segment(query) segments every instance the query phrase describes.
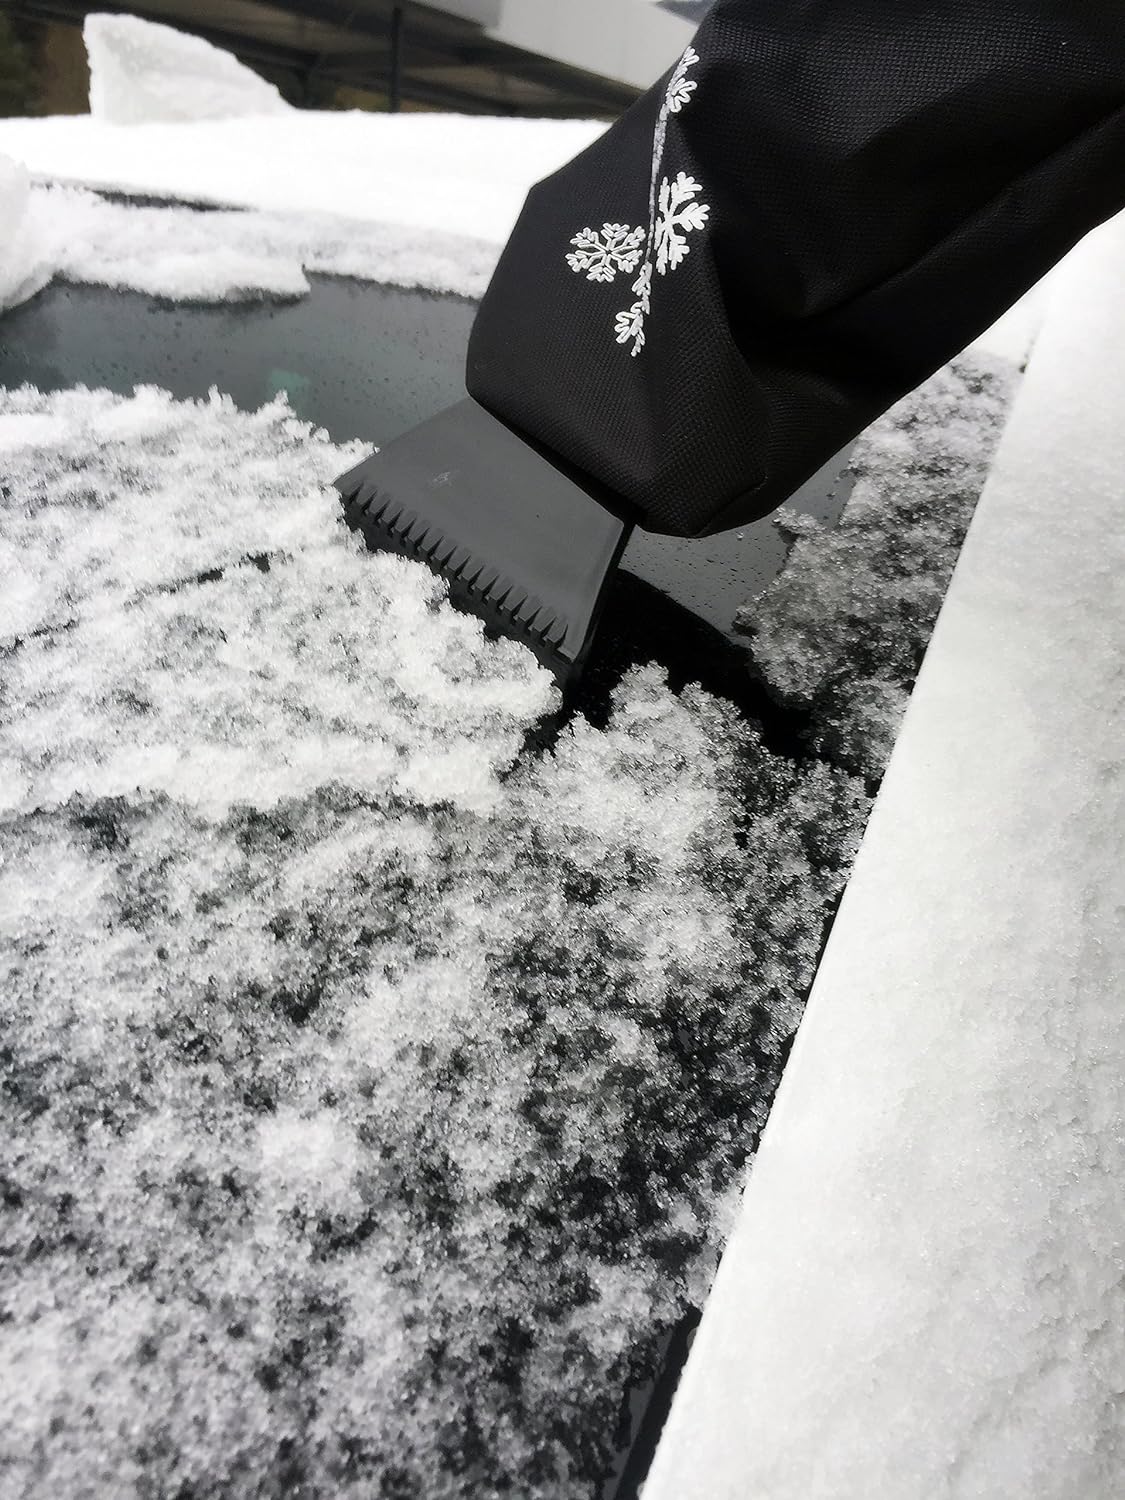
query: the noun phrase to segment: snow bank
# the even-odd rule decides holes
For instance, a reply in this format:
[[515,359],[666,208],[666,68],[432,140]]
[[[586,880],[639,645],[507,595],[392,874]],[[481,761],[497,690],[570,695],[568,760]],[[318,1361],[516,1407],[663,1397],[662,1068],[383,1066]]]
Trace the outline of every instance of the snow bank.
[[0,312],[25,300],[46,284],[53,272],[53,266],[36,213],[32,211],[31,192],[28,174],[23,166],[7,157],[0,155],[0,268]]
[[[276,218],[263,227],[267,234],[335,240],[335,261],[348,261],[348,241],[363,240],[356,225],[377,223],[404,266],[409,258],[427,259],[427,240],[436,240],[439,255],[453,237],[491,244],[493,260],[510,233],[530,185],[567,162],[606,129],[602,122],[512,119],[450,115],[296,111],[232,56],[199,39],[133,16],[89,15],[84,26],[92,73],[91,116],[0,120],[0,148],[25,161],[35,178],[204,204],[263,210],[270,214],[311,216],[302,227]],[[94,208],[59,195],[52,204],[56,224],[81,240],[89,235]],[[131,225],[130,260],[158,220],[129,220],[122,205],[105,205],[117,211],[117,238]],[[108,262],[119,254],[120,244],[106,244],[114,219],[107,211],[98,220],[101,239],[93,258]],[[199,251],[209,228],[180,217],[166,234],[189,233]],[[348,274],[365,274],[366,255],[361,242],[351,249]],[[224,254],[229,219],[210,221],[217,233],[216,258]],[[477,290],[478,257],[469,245],[467,283]],[[156,258],[168,254],[158,237]],[[77,249],[69,259],[71,269],[81,258]],[[243,239],[264,232],[247,227]]]
[[115,125],[132,126],[145,123],[220,119],[247,116],[276,116],[290,111],[277,89],[225,51],[196,36],[136,16],[94,13],[86,16],[82,30],[90,67],[90,111],[94,118]]
[[1114,1500],[1125,1472],[1125,1321],[1122,1317],[1125,1041],[1122,726],[1125,721],[1125,509],[1121,506],[1125,454],[1125,219],[1089,238],[1057,281],[1047,322],[957,570],[836,925],[645,1495],[647,1500],[858,1500],[891,1495],[897,1500]]

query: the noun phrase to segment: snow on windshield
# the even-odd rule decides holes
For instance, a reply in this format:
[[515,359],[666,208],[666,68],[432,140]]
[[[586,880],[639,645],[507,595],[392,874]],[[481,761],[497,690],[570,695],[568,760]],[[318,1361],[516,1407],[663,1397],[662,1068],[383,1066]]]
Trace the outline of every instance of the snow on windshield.
[[861,782],[828,766],[779,760],[734,710],[695,691],[675,698],[652,668],[623,683],[606,730],[575,722],[546,757],[516,760],[523,734],[554,704],[554,688],[529,655],[451,611],[424,569],[358,551],[325,480],[356,457],[295,421],[280,403],[248,416],[224,402],[22,391],[0,397],[5,476],[0,538],[24,571],[5,618],[0,718],[3,1136],[9,1144],[3,1383],[7,1457],[57,1496],[134,1483],[219,1488],[252,1471],[258,1491],[304,1482],[310,1494],[368,1495],[375,1476],[401,1475],[401,1493],[478,1495],[484,1482],[561,1497],[608,1459],[622,1389],[668,1323],[702,1296],[869,803]]
[[[0,1138],[9,1146],[1,1180],[0,1385],[5,1465],[42,1494],[123,1491],[472,1498],[501,1492],[560,1500],[591,1491],[616,1449],[622,1394],[655,1366],[665,1332],[705,1297],[900,710],[1006,409],[1007,370],[969,358],[879,425],[860,454],[861,486],[843,531],[800,538],[788,573],[746,616],[758,673],[808,726],[810,757],[783,758],[731,707],[693,688],[674,696],[654,666],[623,680],[604,728],[571,721],[545,755],[520,755],[528,735],[557,711],[555,688],[529,655],[452,611],[425,570],[365,553],[340,521],[330,479],[361,455],[295,420],[282,400],[249,414],[222,397],[179,403],[165,393],[0,391]],[[116,126],[95,118],[0,122],[0,143],[46,177],[246,206],[246,213],[147,207],[1,173],[0,306],[56,275],[190,301],[301,295],[317,271],[479,295],[529,186],[597,136],[600,123],[282,114],[275,117]],[[901,652],[879,666],[875,648],[900,617],[910,622]]]
[[[358,456],[295,420],[281,401],[248,415],[221,398],[185,404],[148,389],[129,399],[78,390],[47,397],[28,389],[0,394],[0,548],[15,580],[0,628],[0,1015],[5,1042],[2,1136],[9,1144],[1,1380],[9,1461],[63,1500],[94,1488],[227,1489],[366,1497],[377,1481],[404,1495],[572,1497],[594,1482],[614,1452],[622,1392],[657,1360],[661,1335],[704,1296],[871,801],[864,780],[823,759],[784,759],[733,708],[694,689],[673,696],[654,666],[625,678],[603,730],[576,719],[545,755],[520,756],[524,736],[556,708],[554,687],[529,655],[451,611],[428,572],[359,550],[326,483]],[[983,479],[1001,408],[981,403],[975,464]],[[951,422],[950,388],[907,413],[908,425]],[[1001,378],[971,361],[957,381],[966,422],[977,384]]]

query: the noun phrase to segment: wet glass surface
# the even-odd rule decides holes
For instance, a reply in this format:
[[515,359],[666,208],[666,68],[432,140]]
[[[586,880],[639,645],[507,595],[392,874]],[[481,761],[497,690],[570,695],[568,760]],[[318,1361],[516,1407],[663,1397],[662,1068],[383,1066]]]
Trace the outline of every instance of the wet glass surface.
[[337,442],[357,438],[383,443],[464,394],[460,371],[476,305],[465,299],[367,284],[342,278],[312,278],[311,293],[300,301],[209,305],[172,304],[135,293],[58,283],[5,316],[0,326],[0,383],[11,386],[27,381],[46,391],[82,383],[128,395],[139,384],[158,384],[182,399],[203,397],[215,385],[244,409],[254,409],[284,390],[297,416],[325,427]]

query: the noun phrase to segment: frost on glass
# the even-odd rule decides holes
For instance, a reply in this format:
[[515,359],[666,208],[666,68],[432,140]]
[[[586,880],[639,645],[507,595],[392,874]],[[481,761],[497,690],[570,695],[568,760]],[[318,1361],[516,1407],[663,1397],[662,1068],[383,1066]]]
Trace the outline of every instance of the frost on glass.
[[806,517],[782,513],[778,524],[795,539],[787,565],[764,595],[740,614],[739,622],[749,638],[752,667],[780,703],[806,717],[810,746],[835,763],[872,778],[880,775],[891,751],[912,686],[999,439],[1018,375],[1008,360],[971,350],[904,399],[862,436],[850,464],[856,480],[839,528],[818,527]]
[[575,720],[545,755],[520,757],[524,735],[555,707],[554,687],[528,654],[451,611],[428,573],[356,548],[326,481],[356,457],[294,420],[280,402],[247,416],[227,402],[26,391],[0,394],[0,547],[17,580],[0,627],[0,1137],[5,1141],[0,1228],[0,1454],[19,1487],[64,1499],[90,1493],[569,1498],[587,1489],[614,1451],[622,1391],[654,1363],[661,1333],[702,1300],[869,805],[863,783],[840,769],[776,757],[733,709],[695,690],[674,697],[653,667],[623,681],[604,730]]

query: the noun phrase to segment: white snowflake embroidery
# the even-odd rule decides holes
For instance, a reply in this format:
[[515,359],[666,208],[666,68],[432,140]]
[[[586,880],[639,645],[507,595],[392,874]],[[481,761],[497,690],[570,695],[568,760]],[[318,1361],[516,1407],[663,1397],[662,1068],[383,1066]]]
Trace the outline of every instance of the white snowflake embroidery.
[[695,201],[703,189],[695,179],[680,171],[673,180],[661,175],[669,114],[678,114],[690,102],[698,83],[687,75],[700,58],[693,47],[688,47],[674,70],[667,86],[654,133],[647,228],[605,223],[600,235],[588,228],[573,237],[571,244],[577,248],[566,257],[574,272],[585,272],[588,280],[612,282],[618,271],[631,272],[643,258],[640,246],[644,242],[643,265],[631,288],[637,299],[630,308],[616,315],[615,331],[618,344],[632,343],[633,358],[645,347],[645,322],[651,310],[653,270],[662,276],[677,268],[689,252],[688,233],[704,229],[710,214],[710,205]]
[[710,212],[708,205],[693,201],[701,189],[700,183],[681,171],[673,182],[665,177],[661,184],[659,199],[659,213],[655,228],[655,244],[657,256],[657,269],[660,274],[677,267],[688,254],[689,247],[685,232],[705,228]]
[[693,48],[689,47],[681,59],[669,84],[666,96],[667,107],[670,112],[677,113],[689,102],[691,95],[697,88],[697,82],[686,78],[687,69],[699,60]]
[[575,272],[585,272],[589,281],[610,282],[614,280],[618,271],[630,272],[635,269],[641,258],[645,232],[643,227],[633,228],[623,224],[605,223],[600,233],[589,228],[582,229],[570,242],[577,249],[567,255],[567,261]]
[[618,344],[634,341],[634,354],[639,353],[645,342],[644,321],[651,307],[652,261],[646,261],[632,289],[639,299],[629,310],[620,312],[616,315],[616,335]]

